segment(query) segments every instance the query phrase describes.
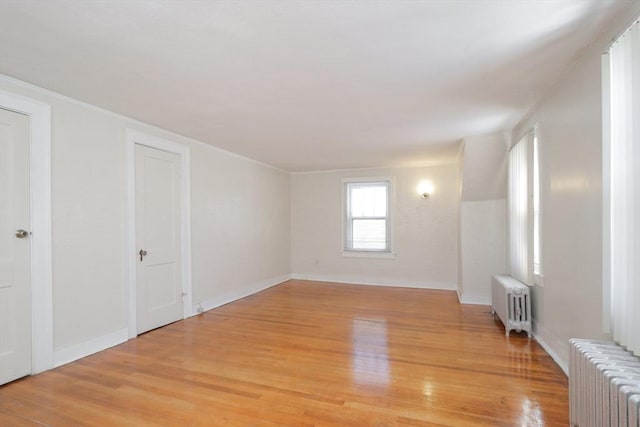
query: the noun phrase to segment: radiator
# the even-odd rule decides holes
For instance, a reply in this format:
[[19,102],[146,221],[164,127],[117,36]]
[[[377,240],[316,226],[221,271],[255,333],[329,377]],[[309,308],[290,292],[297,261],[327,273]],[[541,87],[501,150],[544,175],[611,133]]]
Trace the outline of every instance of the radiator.
[[508,337],[511,330],[516,330],[517,332],[526,331],[531,338],[531,301],[529,287],[509,276],[503,275],[494,275],[492,281],[492,313],[498,316],[505,326],[505,333]]
[[590,340],[572,339],[570,343],[569,376],[570,426],[579,427],[640,427],[640,359],[624,348],[614,343]]

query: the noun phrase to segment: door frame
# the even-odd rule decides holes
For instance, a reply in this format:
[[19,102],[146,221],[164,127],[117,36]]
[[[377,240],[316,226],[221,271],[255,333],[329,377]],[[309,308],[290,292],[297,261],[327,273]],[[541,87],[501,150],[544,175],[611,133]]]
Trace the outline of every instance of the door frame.
[[181,247],[182,267],[181,271],[182,285],[182,290],[186,294],[183,299],[183,319],[192,316],[191,250],[190,155],[190,150],[188,146],[130,129],[126,129],[126,159],[127,187],[126,192],[127,198],[126,207],[127,205],[126,237],[127,247],[125,252],[126,256],[128,292],[128,338],[135,338],[137,334],[136,273],[137,260],[136,233],[135,225],[136,221],[135,202],[135,146],[140,145],[180,155],[181,193]]
[[52,368],[54,343],[53,334],[52,244],[51,219],[51,105],[0,89],[0,108],[23,114],[29,116],[30,138],[30,214],[31,218],[30,259],[31,311],[32,322],[31,335],[32,346],[31,375],[36,374]]

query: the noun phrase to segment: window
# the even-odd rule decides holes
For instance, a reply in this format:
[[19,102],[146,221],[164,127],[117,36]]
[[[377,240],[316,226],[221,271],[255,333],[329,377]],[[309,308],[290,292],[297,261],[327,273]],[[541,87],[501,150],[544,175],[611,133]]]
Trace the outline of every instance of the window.
[[540,188],[538,141],[536,131],[532,129],[519,141],[512,148],[509,154],[509,201],[508,205],[509,213],[509,262],[511,275],[522,282],[530,285],[534,283],[541,284],[542,261],[541,263]]
[[640,287],[640,182],[640,170],[638,166],[640,159],[640,24],[636,23],[613,43],[603,59],[604,95],[603,134],[604,200],[604,242],[603,277],[605,285],[605,328],[609,328],[615,341],[640,355]]
[[528,134],[518,142],[511,150],[509,154],[509,247],[510,275],[524,283],[529,283],[528,242],[528,199],[527,156],[529,145]]
[[539,159],[538,135],[534,130],[533,137],[533,189],[533,204],[532,208],[533,212],[533,273],[537,284],[541,283],[542,270],[541,251],[540,198],[540,182]]
[[368,252],[391,253],[391,230],[389,218],[391,185],[390,179],[372,179],[367,181],[344,180],[345,207],[344,250],[348,252]]

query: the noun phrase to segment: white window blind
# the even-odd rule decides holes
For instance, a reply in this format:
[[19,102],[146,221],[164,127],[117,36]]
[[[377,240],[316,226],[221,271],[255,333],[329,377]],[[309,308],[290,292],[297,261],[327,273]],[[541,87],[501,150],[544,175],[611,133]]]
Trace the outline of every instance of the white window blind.
[[389,196],[390,190],[389,181],[381,181],[377,182],[345,182],[345,251],[390,252]]
[[604,123],[609,125],[608,133],[605,137],[605,149],[610,150],[604,154],[604,158],[609,160],[609,239],[609,260],[605,259],[605,272],[608,264],[610,293],[610,325],[614,340],[625,346],[636,354],[640,354],[640,25],[636,23],[611,46],[608,53],[609,61],[608,85],[609,95],[608,103],[609,111]]
[[532,230],[532,222],[533,216],[530,212],[530,193],[529,162],[532,133],[528,132],[511,150],[509,156],[509,250],[510,272],[511,276],[526,284],[530,284],[530,253],[532,256],[532,241],[530,237]]

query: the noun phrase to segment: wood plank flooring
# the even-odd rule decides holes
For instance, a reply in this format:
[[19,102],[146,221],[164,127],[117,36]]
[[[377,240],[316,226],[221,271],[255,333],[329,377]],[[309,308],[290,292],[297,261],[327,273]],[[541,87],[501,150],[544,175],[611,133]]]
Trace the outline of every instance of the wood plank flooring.
[[491,316],[489,306],[459,306],[454,292],[335,284],[293,280],[236,302],[150,332],[121,345],[54,370],[0,387],[0,426],[142,426],[155,425],[178,426],[568,426],[567,378],[535,341],[517,333],[506,339],[502,325]]

